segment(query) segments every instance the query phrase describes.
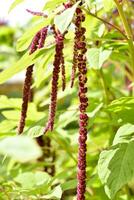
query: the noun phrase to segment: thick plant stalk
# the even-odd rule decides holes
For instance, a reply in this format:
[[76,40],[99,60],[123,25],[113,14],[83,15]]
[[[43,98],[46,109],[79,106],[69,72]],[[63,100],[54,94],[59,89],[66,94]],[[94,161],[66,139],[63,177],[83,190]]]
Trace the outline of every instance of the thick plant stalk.
[[[21,111],[21,115],[18,127],[18,134],[21,134],[23,132],[25,125],[25,121],[27,113],[29,97],[30,97],[30,91],[32,82],[32,78],[33,68],[34,65],[32,65],[27,68],[25,78],[23,90],[23,99]],[[30,51],[29,54],[31,54],[35,52],[38,48],[42,48],[44,46],[44,42],[47,35],[47,27],[46,27],[42,29],[40,29],[42,30],[38,32],[33,39],[30,47]]]
[[47,124],[45,128],[44,127],[44,132],[45,134],[48,130],[51,131],[53,130],[55,117],[56,110],[57,104],[57,98],[58,86],[58,82],[60,69],[61,59],[63,54],[64,40],[64,35],[62,35],[58,30],[56,33],[55,28],[53,28],[54,30],[56,44],[55,53],[56,51],[55,56],[53,64],[54,68],[53,67],[52,81],[51,98],[51,102],[49,106],[49,115]]
[[86,94],[87,92],[86,81],[87,83],[87,77],[86,72],[87,74],[86,62],[86,58],[85,54],[87,50],[86,48],[85,37],[85,28],[81,27],[82,23],[85,19],[84,15],[81,9],[77,7],[76,12],[76,23],[75,23],[77,31],[76,38],[77,36],[77,43],[75,44],[75,48],[76,48],[78,52],[77,53],[78,55],[77,60],[79,84],[79,96],[80,104],[79,109],[80,113],[79,120],[79,142],[78,161],[78,168],[77,177],[78,181],[77,190],[77,200],[83,200],[85,199],[86,183],[86,154],[87,148],[86,150],[87,131],[88,117],[86,113],[86,109],[88,105],[88,99]]

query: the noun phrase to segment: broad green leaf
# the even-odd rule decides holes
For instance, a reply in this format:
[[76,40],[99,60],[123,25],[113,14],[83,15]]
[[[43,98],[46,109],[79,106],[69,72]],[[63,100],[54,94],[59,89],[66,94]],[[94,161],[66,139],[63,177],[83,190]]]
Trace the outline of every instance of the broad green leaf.
[[97,70],[101,68],[103,64],[110,56],[112,52],[111,50],[104,50],[101,48],[90,48],[92,49],[88,49],[87,54],[87,58],[90,68],[97,69]]
[[[98,170],[100,178],[102,182],[105,186],[106,194],[107,192],[108,196],[113,198],[117,191],[134,177],[134,172],[133,165],[134,163],[131,162],[131,155],[133,155],[134,142],[133,138],[134,130],[134,125],[130,124],[126,124],[119,128],[114,139],[113,144],[114,146],[112,147],[108,150],[101,153],[98,165]],[[102,172],[102,169],[106,169],[104,170]]]
[[14,0],[10,7],[8,12],[10,12],[18,5],[24,2],[24,0]]
[[126,140],[131,139],[133,137],[134,133],[134,125],[130,124],[126,124],[124,125],[118,129],[118,130],[115,136],[113,143],[113,145],[117,145],[115,144],[126,142]]
[[11,137],[8,137],[0,141],[0,154],[5,155],[11,157],[15,160],[23,163],[26,162],[33,160],[35,160],[41,156],[42,154],[41,150],[37,144],[34,140],[28,137],[24,136],[15,136]]
[[134,155],[134,141],[133,139],[129,141],[112,147],[109,150],[101,152],[98,164],[98,170],[99,176],[102,182],[105,186],[105,190],[108,196],[113,199],[118,191],[126,184],[134,178],[134,159],[132,159],[133,153]]
[[37,59],[39,59],[42,54],[45,54],[48,50],[49,52],[50,47],[43,49],[41,49],[37,50],[37,51],[30,55],[28,54],[30,53],[25,53],[23,56],[17,63],[6,69],[2,72],[0,74],[0,84],[4,83],[6,81],[13,76],[29,66],[35,63]]
[[56,200],[60,200],[62,195],[62,191],[61,186],[57,186],[48,194],[43,196],[45,200],[46,199],[50,200],[51,199]]
[[114,113],[117,118],[118,121],[127,124],[125,123],[130,123],[134,124],[134,98],[132,97],[124,97],[120,98],[116,100],[115,100],[108,106],[108,110],[112,113]]
[[114,0],[110,0],[106,1],[108,0],[103,0],[103,5],[106,12],[108,12],[115,7],[115,5]]
[[61,33],[64,33],[65,32],[72,21],[75,11],[78,6],[80,2],[79,0],[76,4],[75,4],[70,8],[69,8],[62,13],[63,14],[57,15],[54,19],[54,23]]
[[17,48],[16,46],[17,51],[21,52],[22,51],[26,50],[29,46],[30,45],[35,34],[42,28],[50,24],[51,21],[53,17],[53,15],[51,15],[51,16],[47,18],[44,20],[44,19],[40,21],[40,22],[35,25],[34,25],[27,30],[18,40],[17,43]]
[[[20,183],[23,188],[23,189],[32,190],[35,188],[39,187],[43,185],[46,185],[46,190],[48,186],[48,185],[51,180],[51,177],[47,174],[49,173],[38,171],[34,172],[26,172],[18,175],[15,179],[16,182]],[[43,188],[45,189],[45,187]],[[45,190],[43,191],[45,192]]]

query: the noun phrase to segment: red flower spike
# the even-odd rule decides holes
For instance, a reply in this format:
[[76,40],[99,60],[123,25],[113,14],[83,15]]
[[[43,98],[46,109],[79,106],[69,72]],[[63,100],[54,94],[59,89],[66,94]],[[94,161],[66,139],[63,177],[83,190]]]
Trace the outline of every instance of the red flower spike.
[[42,12],[40,12],[32,11],[28,9],[26,9],[26,11],[33,15],[37,16],[41,16],[47,18],[48,16]]
[[[86,111],[88,104],[88,99],[86,95],[87,91],[86,83],[87,81],[87,75],[86,58],[85,54],[87,50],[86,48],[85,37],[85,28],[81,27],[82,25],[82,23],[85,19],[83,12],[80,7],[76,9],[75,26],[76,26],[75,30],[75,36],[74,53],[74,57],[77,53],[77,63],[75,67],[75,72],[77,67],[78,68],[79,76],[78,75],[79,83],[79,93],[78,93],[80,104],[79,108],[80,112],[79,121],[79,136],[78,143],[79,141],[78,161],[78,170],[77,177],[78,181],[77,190],[77,200],[84,200],[85,198],[86,184],[86,153],[87,149],[86,147],[87,133],[88,117],[86,113]],[[74,65],[73,68],[74,70]]]
[[31,84],[32,84],[32,79],[33,65],[32,65],[27,68],[25,78],[23,92],[23,99],[21,112],[21,116],[18,127],[18,133],[20,134],[22,133],[25,126],[25,122],[28,106],[29,96]]
[[[18,127],[18,134],[21,134],[23,131],[25,126],[26,114],[27,116],[28,103],[30,95],[30,91],[32,82],[32,78],[33,68],[34,65],[32,65],[27,68],[25,78],[23,90],[23,99],[21,111],[21,115]],[[35,52],[38,48],[42,48],[44,44],[44,42],[46,38],[47,34],[46,29],[47,31],[47,27],[46,27],[42,29],[38,32],[37,33],[33,39],[31,45],[30,44],[30,49],[29,54],[31,54]],[[44,31],[45,29],[45,33],[44,35]]]
[[[53,26],[55,38],[56,44],[55,53],[56,51],[55,56],[55,58],[53,63],[54,69],[53,68],[52,83],[51,98],[51,102],[49,108],[49,113],[48,122],[45,128],[44,129],[44,133],[46,133],[48,131],[52,131],[54,126],[55,115],[56,111],[57,103],[58,84],[59,74],[60,70],[61,58],[63,59],[64,38],[64,37],[60,32],[56,32],[55,28]],[[63,63],[63,60],[62,61]]]
[[62,51],[61,62],[61,66],[62,80],[62,91],[64,91],[66,87],[66,78],[65,69],[64,58],[63,53]]
[[45,27],[40,31],[41,37],[40,38],[38,47],[39,49],[44,47],[44,45],[47,35],[48,30],[48,26],[46,27]]

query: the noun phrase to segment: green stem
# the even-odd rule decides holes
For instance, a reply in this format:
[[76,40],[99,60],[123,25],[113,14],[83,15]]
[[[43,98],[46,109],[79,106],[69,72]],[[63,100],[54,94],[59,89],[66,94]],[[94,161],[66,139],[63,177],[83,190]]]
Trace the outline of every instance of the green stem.
[[119,14],[123,24],[126,34],[128,39],[132,39],[133,37],[132,36],[132,32],[127,20],[125,14],[123,10],[123,8],[122,4],[120,4],[118,0],[114,0],[116,4]]
[[130,56],[132,69],[133,71],[133,81],[134,79],[134,49],[133,38],[133,34],[131,28],[132,27],[130,27],[125,14],[123,10],[123,8],[122,4],[120,4],[118,0],[114,0],[115,3],[117,7],[120,17],[124,27],[125,32],[126,32],[128,44],[129,46]]
[[100,68],[99,73],[101,80],[104,91],[105,97],[105,101],[107,105],[108,105],[110,101],[109,96],[109,92],[105,79],[102,69],[101,70]]

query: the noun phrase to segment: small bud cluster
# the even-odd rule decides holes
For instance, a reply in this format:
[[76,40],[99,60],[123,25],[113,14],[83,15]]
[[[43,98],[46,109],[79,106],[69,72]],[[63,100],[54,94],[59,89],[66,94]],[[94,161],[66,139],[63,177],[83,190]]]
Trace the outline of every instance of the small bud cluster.
[[[25,124],[26,114],[27,116],[28,103],[30,95],[30,91],[32,82],[32,78],[33,68],[34,65],[32,65],[27,68],[25,78],[23,90],[23,100],[22,104],[21,115],[18,127],[18,133],[21,134],[23,132]],[[38,48],[42,48],[44,45],[45,40],[47,35],[47,31],[48,27],[46,27],[42,29],[38,32],[37,33],[34,37],[30,46],[30,49],[29,54],[31,54],[35,52]]]
[[[61,58],[63,59],[63,55],[64,41],[64,35],[62,35],[58,30],[57,32],[53,26],[54,32],[56,45],[55,50],[55,56],[53,64],[54,68],[53,69],[52,82],[51,99],[51,103],[49,107],[49,115],[48,122],[44,130],[44,134],[45,133],[49,130],[52,131],[54,126],[55,114],[56,113],[57,101],[58,84],[59,74],[60,70]],[[62,61],[63,63],[63,60]]]
[[74,56],[76,56],[75,58],[77,61],[75,68],[78,67],[79,90],[79,96],[80,104],[79,108],[80,112],[79,121],[79,143],[78,162],[78,170],[77,177],[78,181],[77,190],[77,200],[83,200],[85,199],[86,181],[86,147],[87,133],[88,117],[86,113],[86,111],[88,104],[88,99],[86,94],[87,92],[86,81],[87,83],[87,75],[86,58],[85,54],[87,50],[86,47],[85,37],[85,33],[86,29],[81,26],[83,21],[85,20],[85,17],[81,9],[77,7],[76,11],[76,15],[75,26],[76,26],[75,37]]

